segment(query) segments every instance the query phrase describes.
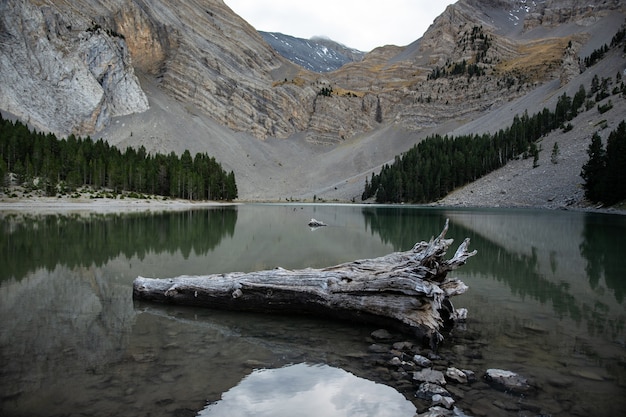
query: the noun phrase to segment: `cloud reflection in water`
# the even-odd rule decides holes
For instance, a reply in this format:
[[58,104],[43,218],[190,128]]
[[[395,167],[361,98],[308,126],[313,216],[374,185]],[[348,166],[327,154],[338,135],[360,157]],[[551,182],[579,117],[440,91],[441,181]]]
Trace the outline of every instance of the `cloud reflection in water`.
[[265,369],[255,371],[242,380],[240,384],[223,394],[221,400],[208,406],[197,415],[201,417],[238,417],[242,416],[301,417],[313,416],[338,417],[370,416],[383,417],[412,417],[415,413],[415,407],[398,392],[390,387],[357,377],[343,370],[325,365],[296,364],[277,369]]

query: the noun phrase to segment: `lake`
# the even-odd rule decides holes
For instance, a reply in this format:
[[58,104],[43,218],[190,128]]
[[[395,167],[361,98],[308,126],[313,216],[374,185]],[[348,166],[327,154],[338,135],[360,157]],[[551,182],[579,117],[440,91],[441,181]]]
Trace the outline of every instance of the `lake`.
[[[354,416],[412,416],[420,404],[406,387],[400,394],[388,368],[370,360],[371,334],[377,327],[303,317],[260,315],[141,303],[132,300],[132,282],[137,276],[162,277],[282,268],[322,267],[409,249],[417,242],[438,235],[447,219],[451,220],[448,237],[456,239],[453,249],[467,236],[478,253],[453,275],[469,285],[467,293],[452,299],[455,306],[469,309],[468,321],[454,328],[437,353],[457,368],[474,370],[480,381],[454,389],[458,407],[469,415],[620,415],[626,406],[626,216],[567,211],[429,208],[406,206],[275,204],[246,204],[198,210],[159,213],[30,215],[0,211],[0,415],[5,416],[194,416],[295,415]],[[481,380],[488,367],[514,371],[530,379],[537,389],[523,398],[494,390]],[[306,226],[312,217],[329,225],[313,230]]]

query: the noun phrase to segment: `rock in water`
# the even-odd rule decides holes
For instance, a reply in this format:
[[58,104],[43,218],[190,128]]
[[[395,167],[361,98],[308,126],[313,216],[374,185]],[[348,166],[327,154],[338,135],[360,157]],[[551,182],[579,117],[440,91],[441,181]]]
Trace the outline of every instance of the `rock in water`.
[[518,393],[526,393],[532,390],[532,388],[527,379],[513,372],[499,369],[488,369],[485,374],[485,380],[496,388],[507,391]]

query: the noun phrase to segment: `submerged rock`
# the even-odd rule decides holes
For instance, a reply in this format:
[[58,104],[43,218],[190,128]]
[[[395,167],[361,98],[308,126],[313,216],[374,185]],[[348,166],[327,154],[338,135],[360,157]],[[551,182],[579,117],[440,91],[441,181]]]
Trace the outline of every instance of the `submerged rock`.
[[488,369],[485,374],[485,380],[497,389],[519,393],[526,393],[532,390],[532,388],[527,379],[513,372],[499,369]]

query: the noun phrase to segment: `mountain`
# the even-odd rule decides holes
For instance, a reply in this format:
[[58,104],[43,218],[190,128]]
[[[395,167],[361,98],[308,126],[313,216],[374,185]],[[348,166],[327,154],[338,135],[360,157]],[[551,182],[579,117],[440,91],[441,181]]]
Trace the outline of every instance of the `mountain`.
[[[592,74],[612,78],[626,66],[621,53],[612,53],[599,65],[584,69],[579,62],[610,40],[624,22],[625,7],[620,0],[587,1],[567,0],[524,1],[520,0],[461,0],[445,9],[422,37],[406,47],[386,46],[372,50],[359,61],[351,62],[332,72],[316,73],[287,60],[266,42],[262,35],[219,0],[180,0],[175,6],[164,0],[8,0],[0,3],[0,109],[3,115],[22,119],[35,128],[62,136],[72,133],[103,138],[116,146],[144,146],[150,152],[208,152],[236,175],[240,198],[247,200],[296,198],[359,199],[366,177],[430,133],[478,132],[493,131],[508,126],[516,114],[531,113],[554,104],[563,91],[573,95],[580,84],[589,85]],[[617,102],[614,110],[601,116],[610,121],[620,108]],[[580,184],[580,177],[569,180]]]
[[329,39],[319,38],[313,38],[308,40],[274,32],[267,32],[259,31],[265,41],[280,54],[292,62],[304,68],[312,71],[321,73],[333,71],[348,63],[360,61],[366,53],[345,46]]

